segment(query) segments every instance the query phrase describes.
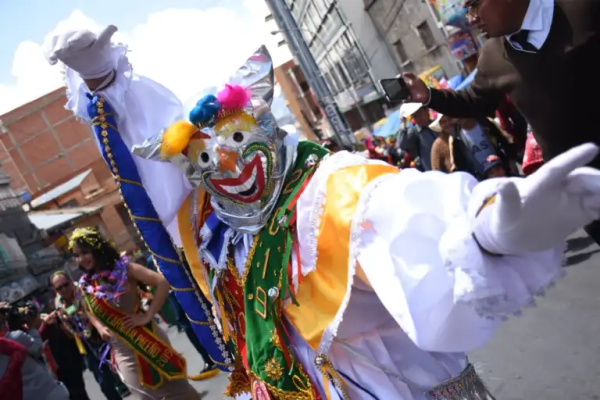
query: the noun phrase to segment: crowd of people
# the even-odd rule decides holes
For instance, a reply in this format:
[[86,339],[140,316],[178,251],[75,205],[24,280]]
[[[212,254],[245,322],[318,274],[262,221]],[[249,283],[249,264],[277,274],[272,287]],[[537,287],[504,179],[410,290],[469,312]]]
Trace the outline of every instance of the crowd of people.
[[[416,109],[408,118],[402,117],[400,130],[397,135],[386,138],[372,137],[365,139],[366,152],[370,158],[384,161],[401,168],[415,168],[423,172],[432,170],[448,173],[460,171],[469,173],[481,181],[485,179],[521,175],[518,165],[523,164],[523,153],[530,154],[531,150],[525,151],[524,146],[519,146],[519,141],[490,118],[453,118],[435,112],[436,118],[432,120],[432,113],[428,108],[417,105]],[[541,157],[525,161],[524,168],[528,172],[534,169],[534,164],[541,165]]]
[[[206,379],[215,376],[218,370],[193,331],[190,323],[178,302],[167,288],[168,298],[164,296],[166,281],[157,273],[152,259],[138,258],[137,263],[130,262],[126,254],[119,254],[114,246],[95,229],[79,229],[73,233],[70,246],[83,274],[81,280],[74,280],[66,271],[57,271],[50,276],[49,284],[55,294],[53,304],[38,304],[32,300],[14,305],[0,302],[0,353],[10,355],[5,361],[0,358],[0,371],[4,371],[0,384],[0,393],[15,393],[14,399],[83,400],[91,399],[85,386],[84,373],[87,369],[92,373],[106,400],[120,400],[134,393],[142,398],[156,398],[145,397],[147,386],[139,378],[140,362],[125,342],[98,319],[85,303],[86,286],[98,279],[104,288],[95,293],[113,293],[111,300],[121,309],[127,307],[144,309],[145,320],[124,320],[130,328],[149,323],[161,323],[185,333],[204,361],[204,369],[190,379],[196,380]],[[177,381],[152,394],[168,398],[200,398],[184,381]],[[120,277],[102,272],[119,264],[128,271]],[[167,335],[157,326],[154,333],[165,339]]]

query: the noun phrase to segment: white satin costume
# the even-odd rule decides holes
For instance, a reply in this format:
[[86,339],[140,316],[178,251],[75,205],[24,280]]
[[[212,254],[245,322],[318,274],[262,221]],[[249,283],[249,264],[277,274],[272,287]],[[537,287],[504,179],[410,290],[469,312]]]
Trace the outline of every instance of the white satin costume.
[[[461,173],[448,175],[437,172],[420,173],[414,169],[384,174],[365,184],[351,218],[351,235],[347,238],[350,250],[347,291],[334,319],[324,332],[318,346],[311,347],[291,324],[292,349],[297,359],[301,361],[320,393],[333,399],[342,399],[342,392],[324,379],[315,364],[316,354],[326,355],[345,382],[348,397],[353,400],[423,400],[435,397],[429,392],[437,386],[460,375],[469,364],[465,353],[484,345],[502,321],[534,302],[534,296],[543,292],[561,273],[563,246],[532,254],[496,257],[482,253],[472,236],[471,224],[486,198],[493,193],[491,185],[480,184],[471,176]],[[128,146],[143,142],[182,117],[183,107],[173,94],[152,80],[134,74],[125,56],[125,49],[115,45],[114,52],[117,68],[116,82],[101,93],[116,111],[119,130]],[[327,202],[327,187],[333,174],[353,166],[379,163],[357,154],[340,152],[324,159],[298,201],[297,218],[301,271],[305,278],[316,272],[319,259],[318,249],[320,225]],[[134,157],[144,184],[162,220],[178,243],[176,214],[191,189],[182,172],[174,165]],[[74,71],[67,69],[68,108],[87,121],[85,85]],[[236,264],[241,275],[252,238],[234,234]],[[485,396],[482,391],[460,392],[447,392],[447,399],[479,399]],[[474,377],[469,369],[461,379],[461,386]],[[456,381],[443,389],[460,387]],[[298,285],[298,276],[294,276],[294,283]]]

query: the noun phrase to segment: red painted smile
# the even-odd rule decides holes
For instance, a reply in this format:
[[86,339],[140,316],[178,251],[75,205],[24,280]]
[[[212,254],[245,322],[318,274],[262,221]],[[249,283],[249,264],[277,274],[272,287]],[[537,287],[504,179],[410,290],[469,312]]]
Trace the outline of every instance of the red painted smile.
[[225,197],[244,203],[253,203],[259,199],[265,187],[265,175],[260,155],[257,153],[249,164],[248,163],[238,177],[220,179],[210,178],[210,182],[216,191]]

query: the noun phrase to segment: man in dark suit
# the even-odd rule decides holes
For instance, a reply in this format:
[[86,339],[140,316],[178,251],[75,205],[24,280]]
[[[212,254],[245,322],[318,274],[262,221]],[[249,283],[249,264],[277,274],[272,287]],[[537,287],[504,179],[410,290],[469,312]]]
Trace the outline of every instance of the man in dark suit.
[[[466,5],[471,22],[490,37],[482,49],[477,66],[478,72],[469,89],[462,91],[428,89],[424,82],[413,74],[407,73],[404,77],[411,94],[410,101],[423,103],[428,107],[445,115],[461,118],[474,118],[493,114],[506,94],[527,120],[547,160],[581,143],[590,142],[600,144],[600,136],[597,128],[591,120],[598,112],[600,88],[600,81],[597,77],[597,64],[600,57],[600,0],[466,0]],[[600,244],[600,223],[596,222],[585,229]],[[598,157],[591,165],[600,167]]]

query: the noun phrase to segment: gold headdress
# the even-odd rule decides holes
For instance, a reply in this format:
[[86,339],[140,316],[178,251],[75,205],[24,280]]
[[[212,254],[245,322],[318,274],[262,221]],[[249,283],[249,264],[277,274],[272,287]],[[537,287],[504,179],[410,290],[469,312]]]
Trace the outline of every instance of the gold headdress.
[[69,241],[69,249],[71,252],[78,241],[86,243],[89,246],[98,250],[102,250],[102,246],[106,245],[116,250],[116,246],[110,241],[103,238],[102,234],[95,228],[89,227],[84,227],[75,229],[72,234]]

